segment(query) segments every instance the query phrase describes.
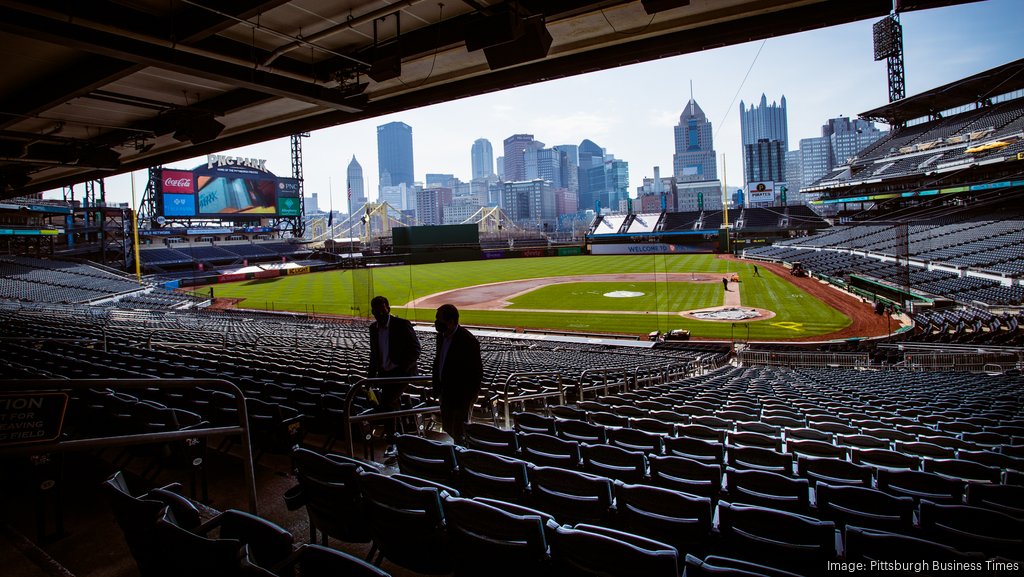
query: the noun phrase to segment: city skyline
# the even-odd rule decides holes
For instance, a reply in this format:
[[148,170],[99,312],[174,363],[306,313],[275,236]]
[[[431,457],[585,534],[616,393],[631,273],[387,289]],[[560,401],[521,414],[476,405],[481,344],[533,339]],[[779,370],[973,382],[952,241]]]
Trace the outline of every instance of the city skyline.
[[[376,127],[398,121],[413,127],[415,180],[422,182],[426,173],[450,173],[467,183],[471,178],[471,145],[482,137],[497,146],[511,135],[529,133],[540,142],[577,144],[588,138],[629,164],[629,191],[632,196],[658,165],[663,175],[672,174],[673,130],[692,93],[713,127],[719,175],[729,187],[741,186],[742,156],[740,150],[739,102],[757,102],[763,92],[771,100],[786,95],[790,149],[801,139],[819,136],[821,125],[831,118],[856,115],[887,102],[885,64],[872,59],[870,20],[549,81],[315,131],[303,143],[306,196],[318,193],[320,209],[346,207],[345,167],[353,155],[361,161],[368,198],[375,199],[379,188],[376,148]],[[988,1],[903,14],[907,95],[912,95],[1022,57],[1024,51],[1015,42],[1016,23],[1024,16],[1024,4],[1013,0]],[[282,177],[290,174],[290,152],[288,138],[222,152],[267,159],[267,168]],[[127,202],[131,196],[130,177],[126,174],[106,179],[108,202]],[[145,171],[135,171],[136,195],[139,200],[146,181]],[[168,166],[189,169],[206,160],[198,157]],[[61,191],[49,191],[45,196],[59,199]]]

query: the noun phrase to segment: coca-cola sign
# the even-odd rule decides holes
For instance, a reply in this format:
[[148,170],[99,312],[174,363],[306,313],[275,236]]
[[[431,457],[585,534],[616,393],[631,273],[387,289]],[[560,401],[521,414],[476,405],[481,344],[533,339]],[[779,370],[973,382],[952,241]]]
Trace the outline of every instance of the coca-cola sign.
[[165,170],[162,174],[162,188],[164,193],[180,193],[191,194],[194,192],[193,183],[193,173],[189,171],[183,171]]

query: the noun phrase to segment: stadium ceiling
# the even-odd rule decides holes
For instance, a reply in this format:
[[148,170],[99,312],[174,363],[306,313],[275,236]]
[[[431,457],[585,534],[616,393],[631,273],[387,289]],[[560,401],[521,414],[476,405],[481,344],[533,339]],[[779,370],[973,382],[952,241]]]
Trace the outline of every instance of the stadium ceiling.
[[[447,0],[442,3],[419,0],[74,0],[70,1],[0,0],[0,53],[5,62],[0,77],[0,198],[24,195],[398,111],[561,77],[885,15],[892,10],[892,0]],[[951,3],[917,0],[914,9]]]
[[986,99],[1024,89],[1024,59],[1020,59],[925,92],[896,101],[862,113],[858,116],[865,119],[884,122],[890,125],[899,125],[918,118],[935,117],[938,113],[961,106],[982,102]]

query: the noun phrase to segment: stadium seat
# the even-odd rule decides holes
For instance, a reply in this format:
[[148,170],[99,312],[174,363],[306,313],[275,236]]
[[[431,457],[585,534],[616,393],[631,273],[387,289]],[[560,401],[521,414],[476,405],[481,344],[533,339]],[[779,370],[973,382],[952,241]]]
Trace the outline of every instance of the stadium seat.
[[722,466],[675,456],[657,456],[651,455],[649,459],[651,483],[657,486],[693,495],[706,497],[717,503],[722,487]]
[[834,524],[829,521],[821,521],[802,515],[750,505],[733,504],[722,501],[718,504],[720,529],[726,550],[743,552],[744,559],[776,566],[782,569],[808,575],[818,574],[828,561],[836,560],[837,556]]
[[675,427],[673,422],[663,421],[650,417],[639,417],[637,418],[631,418],[629,422],[629,427],[637,430],[660,435],[670,436],[675,433]]
[[487,497],[519,503],[526,503],[529,490],[528,470],[531,466],[524,461],[496,454],[470,449],[461,449],[456,454],[459,471],[458,487],[461,493],[474,497]]
[[611,412],[599,411],[596,411],[588,413],[588,417],[591,423],[606,427],[627,427],[629,423],[629,417],[624,415],[619,415]]
[[851,455],[851,459],[853,463],[867,465],[880,470],[885,469],[895,469],[920,470],[921,458],[905,454],[886,449],[863,449],[853,448]]
[[943,505],[923,499],[920,503],[920,522],[921,530],[925,537],[966,551],[980,551],[990,557],[1000,556],[1021,561],[1024,550],[1024,519],[1013,517],[1005,513],[989,509],[962,505]]
[[633,577],[639,575],[647,577],[679,577],[678,551],[669,545],[620,531],[586,524],[579,524],[574,527],[560,527],[552,544],[552,558],[555,574],[573,577],[589,577],[595,575],[610,577]]
[[[156,557],[162,571],[169,575],[224,576],[243,575],[247,564],[269,569],[286,560],[292,552],[293,537],[290,533],[269,521],[241,511],[227,510],[201,526],[190,530],[178,524],[170,507],[164,509],[156,525],[156,534],[159,544]],[[206,535],[215,530],[220,530],[215,539]]]
[[548,412],[557,419],[570,420],[585,421],[587,416],[586,411],[579,408],[566,405],[553,405],[548,408]]
[[794,439],[786,442],[786,452],[793,456],[794,460],[801,456],[806,456],[830,458],[843,459],[845,460],[849,452],[847,447],[836,445],[822,441],[806,440],[798,440]]
[[786,475],[792,475],[793,465],[791,457],[783,453],[770,449],[758,447],[743,447],[730,445],[726,447],[726,461],[728,466],[740,470],[746,469],[771,472]]
[[722,444],[724,444],[726,431],[722,429],[711,428],[704,425],[692,424],[681,425],[677,425],[676,430],[677,437],[702,440]]
[[683,577],[799,577],[797,574],[756,563],[734,558],[715,555],[708,556],[703,559],[688,553],[685,557]]
[[597,444],[582,444],[580,448],[585,472],[628,483],[643,483],[646,477],[647,461],[643,452],[637,451],[629,451],[613,445]]
[[711,499],[686,494],[672,490],[644,485],[620,484],[615,486],[617,528],[671,545],[681,554],[691,553],[704,554],[712,545],[712,523],[713,511]]
[[518,455],[519,450],[518,437],[514,430],[501,429],[492,425],[471,422],[466,424],[465,431],[465,442],[467,448],[514,457]]
[[442,503],[448,533],[451,539],[452,550],[458,553],[454,555],[454,572],[456,576],[492,575],[514,577],[545,573],[549,565],[550,555],[546,535],[546,531],[554,531],[557,525],[551,518],[540,514],[518,514],[483,501],[446,496]]
[[976,481],[994,483],[999,483],[1001,479],[1001,471],[999,467],[985,465],[961,459],[924,459],[923,464],[924,471],[934,473],[952,479],[963,481]]
[[[897,561],[917,564],[923,560],[932,561],[954,561],[983,564],[986,558],[984,554],[979,552],[965,552],[937,542],[907,535],[848,525],[844,530],[845,559],[850,562],[868,563]],[[911,570],[903,573],[911,575]]]
[[399,479],[375,473],[361,472],[359,478],[360,489],[364,499],[365,515],[378,555],[375,565],[379,565],[384,558],[408,570],[425,573],[447,573],[453,571],[453,565],[449,539],[444,527],[444,519],[441,507],[441,491],[434,487],[416,486]]
[[321,543],[326,544],[329,537],[348,542],[365,543],[371,541],[368,527],[360,521],[360,495],[358,485],[358,473],[365,468],[372,471],[370,466],[351,458],[338,455],[322,455],[303,448],[295,448],[292,454],[292,463],[298,486],[286,494],[286,504],[292,509],[305,506],[308,515],[310,528],[310,542],[316,543],[319,530]]
[[915,501],[909,496],[893,496],[878,490],[860,486],[848,485],[834,485],[820,481],[816,487],[816,507],[820,518],[832,521],[840,528],[850,525],[900,533],[908,533],[913,531],[913,517],[915,509]]
[[842,459],[820,457],[797,456],[797,475],[808,480],[812,485],[821,482],[826,482],[833,485],[850,485],[866,487],[871,487],[874,471],[870,466],[856,464]]
[[515,430],[520,433],[540,433],[550,435],[555,435],[555,419],[551,417],[545,417],[534,413],[524,412],[518,412],[512,414]]
[[589,423],[583,420],[566,420],[560,419],[555,421],[555,434],[560,438],[581,443],[605,443],[607,440],[607,435],[605,427]]
[[630,451],[639,451],[649,455],[650,454],[659,455],[663,453],[663,445],[664,441],[662,436],[657,434],[626,428],[610,429],[608,432],[608,444]]
[[434,481],[446,485],[453,486],[457,483],[458,473],[454,444],[444,443],[413,435],[404,434],[396,436],[396,443],[398,451],[398,465],[401,473],[412,476]]
[[683,457],[719,465],[724,465],[725,447],[722,443],[687,437],[666,437],[664,443],[666,455]]
[[141,575],[145,577],[165,575],[158,557],[159,542],[156,533],[156,523],[165,508],[170,507],[174,512],[175,518],[180,519],[179,525],[189,531],[198,527],[200,522],[200,513],[193,504],[183,497],[171,498],[166,495],[175,495],[174,489],[179,488],[175,485],[165,487],[167,494],[157,493],[133,496],[129,490],[127,482],[122,472],[118,471],[104,481],[102,487],[108,495],[112,511]]
[[729,467],[725,473],[725,490],[730,502],[738,504],[756,505],[768,508],[803,514],[809,513],[809,485],[807,479],[796,479],[776,473],[756,470],[739,470]]
[[613,505],[612,481],[607,478],[555,467],[537,467],[531,473],[531,499],[534,508],[552,514],[560,524],[572,524],[582,522],[591,522],[605,525],[612,521],[614,512]]
[[275,566],[274,575],[290,575],[296,572],[304,577],[333,577],[339,575],[344,575],[348,577],[391,577],[389,573],[349,554],[338,550],[314,544],[306,544],[299,547],[289,558]]
[[748,431],[730,431],[727,435],[726,440],[727,444],[738,447],[757,447],[777,451],[782,451],[782,441],[781,436]]
[[537,433],[519,433],[519,442],[521,449],[521,458],[536,465],[556,467],[571,469],[578,469],[581,464],[580,443],[561,439],[552,435]]
[[967,484],[965,501],[967,505],[984,508],[1004,513],[1017,518],[1024,518],[1024,486],[1018,485],[996,484],[972,481]]

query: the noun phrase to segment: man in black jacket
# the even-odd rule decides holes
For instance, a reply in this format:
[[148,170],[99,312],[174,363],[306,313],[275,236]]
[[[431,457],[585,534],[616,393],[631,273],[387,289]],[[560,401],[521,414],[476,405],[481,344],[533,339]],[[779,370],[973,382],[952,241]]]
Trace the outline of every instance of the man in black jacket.
[[445,304],[437,309],[435,319],[435,328],[437,332],[436,354],[432,370],[432,383],[434,394],[440,401],[440,407],[442,426],[456,444],[463,444],[465,424],[469,419],[469,415],[480,389],[483,373],[479,342],[468,330],[459,325],[459,313],[455,305]]
[[[420,342],[410,321],[390,315],[390,307],[387,297],[375,296],[371,301],[371,311],[376,321],[370,325],[370,358],[367,376],[371,378],[416,376],[417,363],[421,350]],[[403,384],[390,384],[382,387],[378,401],[379,411],[391,411],[400,409],[400,398],[407,385]],[[394,443],[394,421],[386,421],[384,425],[386,438],[389,444],[385,452],[386,459],[398,455]]]

